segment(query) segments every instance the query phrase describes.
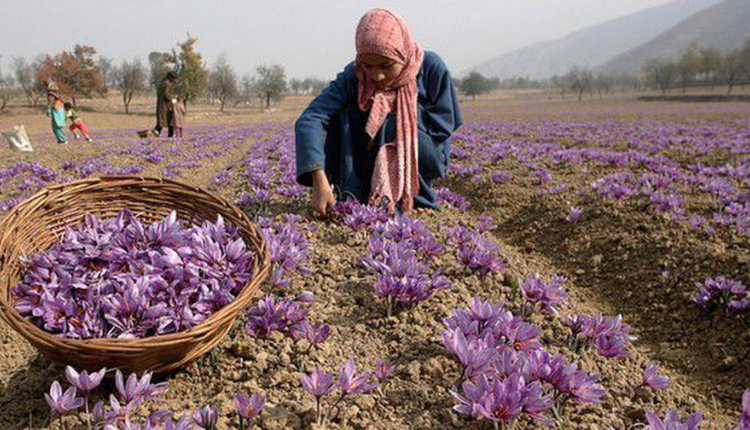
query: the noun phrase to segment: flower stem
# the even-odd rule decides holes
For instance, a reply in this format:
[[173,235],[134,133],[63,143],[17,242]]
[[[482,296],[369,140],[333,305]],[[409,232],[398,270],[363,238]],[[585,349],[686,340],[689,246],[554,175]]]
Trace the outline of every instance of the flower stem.
[[320,400],[321,400],[319,396],[316,396],[316,422],[319,426],[321,423],[321,413]]
[[239,424],[240,430],[245,430],[245,423],[244,419],[240,414],[239,419]]
[[553,413],[555,417],[555,423],[557,424],[558,430],[565,430],[565,427],[564,427],[562,418],[561,413],[556,404],[553,404],[552,409]]
[[85,399],[85,410],[86,414],[87,426],[88,430],[92,430],[91,417],[90,418],[89,407],[89,393],[87,392],[84,397]]

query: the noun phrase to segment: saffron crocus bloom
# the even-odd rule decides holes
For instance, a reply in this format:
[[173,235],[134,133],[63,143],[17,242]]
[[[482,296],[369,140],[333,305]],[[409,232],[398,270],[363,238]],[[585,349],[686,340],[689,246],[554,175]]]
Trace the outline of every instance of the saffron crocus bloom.
[[579,208],[576,206],[571,206],[570,209],[569,213],[566,218],[566,222],[569,223],[573,223],[579,219],[583,213],[583,210]]
[[303,387],[307,392],[313,395],[317,398],[324,396],[331,393],[336,388],[336,384],[334,380],[334,375],[323,372],[319,365],[309,376],[304,374],[301,375],[301,379]]
[[678,413],[674,411],[669,411],[662,421],[654,412],[648,412],[646,415],[649,425],[648,430],[698,430],[700,427],[700,423],[703,417],[701,413],[697,412],[692,415],[683,423],[681,421]]
[[385,362],[381,360],[377,360],[375,369],[373,371],[373,375],[375,376],[379,383],[383,384],[389,380],[393,373],[395,366],[389,365]]
[[244,392],[237,392],[233,399],[235,405],[240,416],[245,419],[253,419],[259,415],[266,403],[266,397],[254,392],[249,398]]
[[546,281],[536,274],[535,274],[520,283],[520,289],[524,298],[531,303],[542,309],[546,312],[553,315],[557,314],[556,306],[565,304],[567,298],[567,294],[562,285],[566,280],[564,277],[555,276],[551,281]]
[[195,424],[200,428],[204,430],[215,430],[218,419],[218,413],[217,409],[215,405],[210,406],[206,405],[194,412],[193,416],[193,420]]
[[70,387],[63,393],[61,386],[58,381],[54,381],[50,389],[49,394],[45,393],[44,396],[52,411],[61,416],[68,414],[83,406],[84,402],[82,398],[77,397],[77,391],[75,387]]
[[367,393],[377,388],[379,384],[367,382],[370,376],[368,372],[357,374],[357,369],[354,363],[354,360],[350,358],[346,365],[342,366],[340,370],[338,383],[343,395]]
[[669,385],[669,378],[665,375],[660,375],[659,373],[660,367],[652,363],[649,363],[646,368],[644,372],[643,379],[643,385],[648,387],[655,391],[666,389]]
[[99,386],[106,372],[106,368],[102,368],[100,371],[90,374],[85,370],[79,373],[72,366],[66,366],[65,374],[67,379],[71,385],[75,386],[79,391],[85,394],[89,393]]

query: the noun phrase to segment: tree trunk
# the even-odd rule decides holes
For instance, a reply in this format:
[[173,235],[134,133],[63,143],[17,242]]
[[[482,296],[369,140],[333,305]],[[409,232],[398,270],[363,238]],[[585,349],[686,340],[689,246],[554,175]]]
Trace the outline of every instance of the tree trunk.
[[220,98],[220,112],[223,113],[224,111],[225,104],[226,100],[226,97],[224,96]]
[[271,97],[270,93],[267,93],[266,98],[266,103],[265,108],[268,109],[270,108]]
[[584,91],[583,90],[579,90],[578,99],[579,103],[582,102],[582,99]]
[[129,104],[131,103],[132,99],[132,92],[128,92],[127,90],[123,92],[123,100],[126,114],[129,114]]

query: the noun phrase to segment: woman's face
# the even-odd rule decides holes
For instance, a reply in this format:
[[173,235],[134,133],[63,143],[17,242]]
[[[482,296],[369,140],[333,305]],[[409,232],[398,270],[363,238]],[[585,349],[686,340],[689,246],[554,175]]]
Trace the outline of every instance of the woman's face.
[[363,54],[358,57],[357,61],[362,67],[367,76],[379,86],[383,87],[387,86],[395,80],[403,71],[404,65],[388,58],[375,54]]

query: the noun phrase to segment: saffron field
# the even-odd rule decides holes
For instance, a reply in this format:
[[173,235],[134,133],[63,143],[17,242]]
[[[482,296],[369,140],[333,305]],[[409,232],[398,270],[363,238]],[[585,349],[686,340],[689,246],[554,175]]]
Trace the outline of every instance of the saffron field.
[[[525,429],[551,427],[569,429],[713,429],[750,428],[750,393],[743,406],[743,392],[750,387],[750,298],[746,287],[750,281],[750,105],[607,105],[600,101],[596,106],[568,104],[554,110],[484,104],[463,106],[467,121],[455,136],[450,174],[437,184],[443,210],[396,217],[350,202],[339,202],[329,220],[316,219],[307,209],[308,191],[295,184],[293,114],[228,120],[214,119],[188,128],[185,139],[137,139],[134,129],[97,130],[94,142],[59,147],[42,130],[32,136],[38,152],[24,155],[0,148],[0,213],[42,187],[84,177],[116,174],[161,176],[205,187],[237,203],[258,223],[272,250],[272,271],[256,304],[248,309],[228,338],[205,357],[164,378],[123,375],[105,379],[50,363],[4,323],[0,322],[0,428],[185,428]],[[85,337],[94,332],[115,337],[139,337],[201,322],[199,309],[210,313],[234,296],[200,296],[173,315],[162,312],[152,287],[138,284],[141,298],[114,292],[97,320],[106,326],[81,325],[69,294],[57,289],[40,299],[31,282],[16,289],[19,310],[35,323],[65,336]],[[146,262],[162,278],[187,256]],[[92,224],[71,236],[82,243],[108,229]],[[240,255],[227,241],[220,243],[222,255]],[[150,312],[126,312],[123,302]]]

